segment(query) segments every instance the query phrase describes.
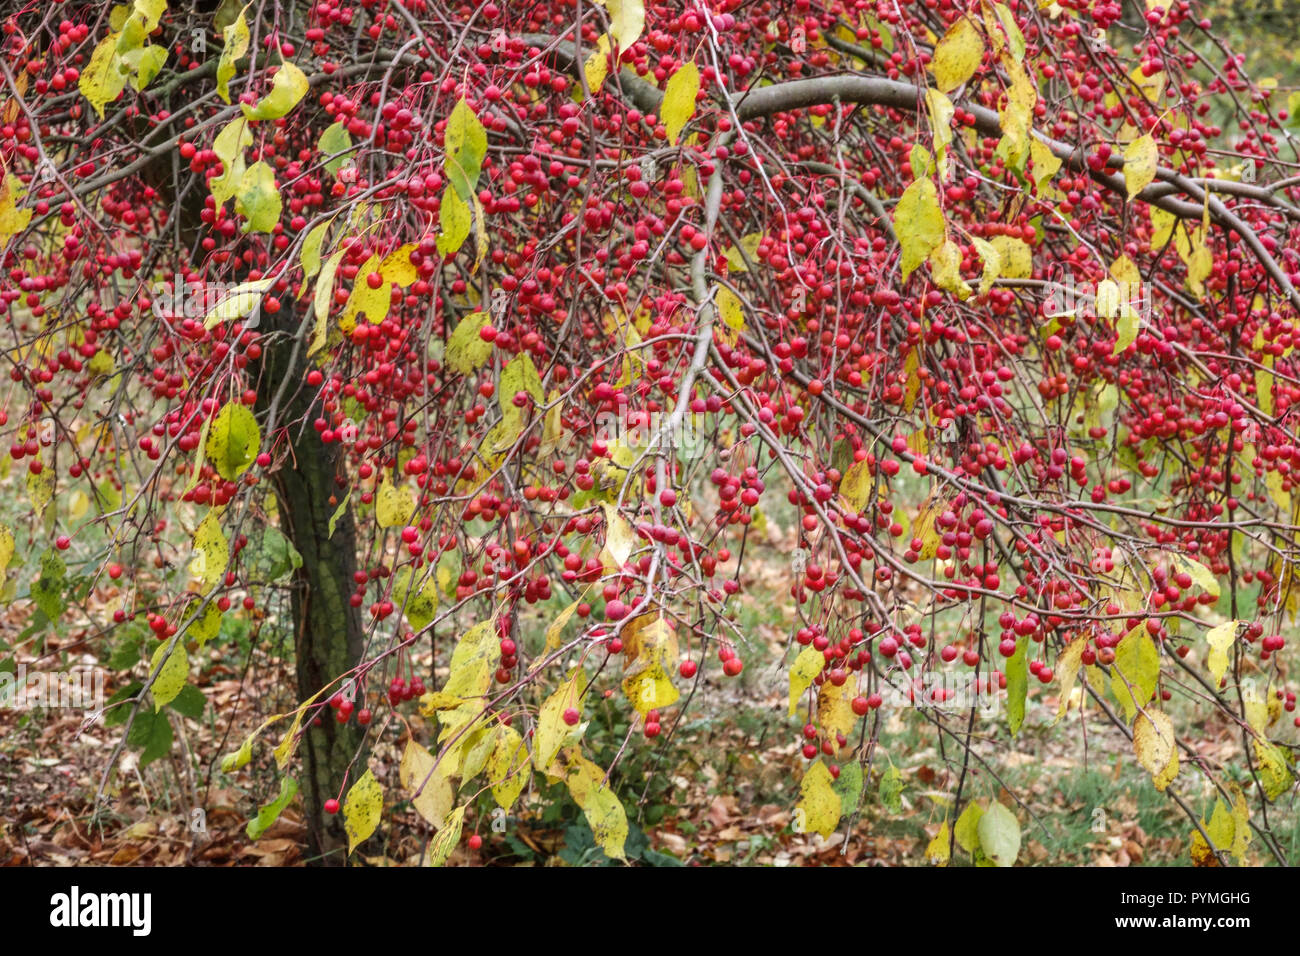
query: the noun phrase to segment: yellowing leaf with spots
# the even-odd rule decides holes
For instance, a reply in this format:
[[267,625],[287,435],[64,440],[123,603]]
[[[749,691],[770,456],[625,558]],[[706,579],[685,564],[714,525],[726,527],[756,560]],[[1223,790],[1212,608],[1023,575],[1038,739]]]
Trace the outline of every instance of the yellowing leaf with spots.
[[15,548],[15,541],[12,530],[4,525],[0,525],[0,585],[3,584],[9,563],[12,558]]
[[532,770],[527,749],[520,734],[511,727],[502,725],[497,735],[495,745],[487,761],[487,771],[494,799],[501,808],[509,811],[530,780]]
[[979,294],[983,295],[987,294],[1000,274],[1002,267],[1002,256],[999,248],[988,241],[977,237],[971,237],[972,242],[982,259],[983,265]]
[[1131,200],[1154,180],[1158,165],[1158,151],[1154,138],[1149,134],[1137,138],[1127,145],[1124,152],[1124,175],[1128,196]]
[[740,299],[728,288],[720,286],[716,290],[715,300],[716,308],[725,328],[719,330],[720,337],[729,345],[735,345],[739,335],[745,328],[745,316]]
[[469,206],[450,185],[444,192],[439,217],[440,232],[437,241],[437,250],[440,256],[447,256],[458,252],[468,238],[472,227],[472,214]]
[[81,73],[78,83],[79,90],[91,104],[101,119],[104,115],[104,107],[115,100],[125,87],[128,76],[119,69],[118,45],[119,34],[113,32],[100,41],[92,53],[89,62]]
[[827,679],[818,691],[817,724],[826,731],[833,733],[841,733],[847,735],[857,722],[857,715],[853,712],[851,704],[854,688],[847,682],[838,686]]
[[[372,325],[382,323],[388,314],[392,296],[390,283],[385,280],[381,270],[381,259],[377,253],[371,255],[359,268],[344,311],[339,320],[340,326],[348,335],[355,329],[357,315],[363,314]],[[370,279],[372,275],[380,277],[378,285],[372,287]]]
[[479,333],[491,320],[488,312],[477,312],[469,315],[458,324],[449,339],[446,352],[447,364],[455,371],[463,375],[471,374],[483,366],[491,355],[493,348],[492,343],[483,341]]
[[223,580],[229,561],[229,545],[216,514],[210,511],[199,524],[194,534],[193,543],[194,556],[190,565],[191,572],[199,579],[202,593],[206,594]]
[[367,769],[360,779],[355,782],[346,795],[342,808],[345,832],[348,838],[349,853],[373,834],[377,827],[381,817],[383,804],[383,792],[382,787],[371,770]]
[[1207,633],[1206,638],[1210,648],[1206,662],[1217,688],[1230,664],[1229,651],[1235,642],[1238,622],[1233,620],[1214,627]]
[[444,865],[460,840],[463,830],[465,806],[456,807],[448,816],[446,822],[430,843],[428,865],[432,867],[440,867]]
[[797,833],[818,833],[825,838],[829,837],[839,822],[842,812],[842,801],[833,786],[834,782],[827,766],[819,760],[808,767],[800,783],[800,795],[795,811],[794,828]]
[[1294,777],[1286,751],[1268,741],[1256,738],[1253,742],[1261,786],[1269,800],[1275,800],[1290,790],[1294,782]]
[[154,699],[156,712],[176,698],[187,683],[189,665],[187,653],[183,645],[178,641],[167,655],[168,643],[162,643],[151,656],[150,674],[158,673],[150,689]]
[[1177,775],[1179,768],[1179,755],[1172,721],[1166,713],[1152,708],[1138,714],[1133,729],[1133,745],[1139,764],[1151,774],[1155,786],[1158,791],[1164,791]]
[[874,479],[869,465],[865,459],[851,465],[844,473],[840,482],[840,494],[845,500],[853,511],[861,512],[870,500]]
[[941,92],[949,93],[970,79],[980,65],[985,51],[984,41],[978,30],[970,20],[963,18],[955,22],[936,46],[930,68],[935,77],[936,85]]
[[260,432],[254,413],[246,406],[237,402],[230,402],[223,407],[212,421],[209,429],[206,450],[208,459],[220,475],[227,480],[234,481],[250,467],[256,458],[260,447]]
[[541,706],[533,739],[533,764],[538,771],[549,772],[551,764],[573,729],[581,724],[569,725],[562,719],[568,709],[577,710],[581,717],[582,707],[582,676],[580,669],[546,699]]
[[1030,156],[1033,166],[1033,181],[1036,189],[1041,193],[1044,188],[1045,184],[1049,183],[1062,164],[1062,160],[1056,157],[1048,146],[1036,138],[1030,138]]
[[32,209],[17,208],[17,202],[23,198],[25,190],[20,180],[15,176],[3,172],[0,176],[0,244],[4,243],[8,238],[21,232],[26,229],[32,216]]
[[599,766],[584,758],[575,749],[566,751],[556,762],[563,768],[565,782],[575,802],[582,808],[596,844],[612,859],[626,860],[624,847],[628,832],[628,825],[624,808],[614,791],[604,781],[605,773]]
[[225,103],[230,104],[229,82],[235,75],[237,61],[244,56],[248,49],[250,41],[250,33],[245,14],[246,6],[238,15],[233,22],[226,26],[223,32],[223,50],[218,63],[216,74],[217,90],[219,95]]
[[394,485],[386,475],[375,494],[376,520],[381,529],[407,525],[414,515],[416,507],[416,491],[406,485]]
[[1028,278],[1033,272],[1032,252],[1028,244],[1021,239],[998,235],[988,241],[998,251],[1000,263],[999,274],[1003,277],[1015,279]]
[[932,865],[940,867],[947,866],[950,861],[950,844],[951,840],[949,826],[945,818],[936,834],[927,845],[925,852],[925,860]]
[[1208,824],[1203,817],[1200,822],[1203,829],[1213,843],[1213,849],[1206,841],[1199,830],[1193,829],[1191,836],[1190,851],[1195,866],[1218,866],[1216,851],[1227,851],[1233,844],[1235,833],[1235,824],[1232,814],[1220,799],[1216,797],[1215,806]]
[[929,258],[930,254],[943,243],[945,236],[945,221],[939,204],[936,186],[932,181],[925,179],[911,183],[899,199],[893,218],[894,226],[902,251],[901,265],[904,279]]
[[221,323],[246,318],[256,313],[266,292],[274,282],[271,277],[238,285],[232,289],[208,311],[204,319],[204,329],[210,329]]
[[960,269],[962,254],[958,246],[951,239],[946,239],[931,255],[929,261],[933,282],[940,288],[953,293],[961,300],[968,298],[972,291],[961,278]]
[[696,97],[700,88],[700,73],[694,61],[688,61],[682,65],[669,77],[660,109],[660,117],[665,126],[669,144],[675,146],[682,130],[690,120],[694,113],[696,105]]
[[37,516],[42,516],[53,498],[56,482],[55,474],[52,468],[46,466],[38,473],[28,472],[26,479],[26,485],[29,499]]

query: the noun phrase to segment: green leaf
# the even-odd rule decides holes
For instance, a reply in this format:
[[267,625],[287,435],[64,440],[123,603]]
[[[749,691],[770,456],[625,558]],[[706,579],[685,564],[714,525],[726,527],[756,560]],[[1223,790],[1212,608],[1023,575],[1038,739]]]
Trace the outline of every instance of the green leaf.
[[331,538],[335,530],[337,523],[346,512],[349,505],[351,492],[349,491],[332,515],[328,524],[328,537]]
[[201,690],[192,684],[186,683],[180,692],[170,703],[171,708],[186,717],[195,720],[200,719],[206,707],[207,701]]
[[351,138],[343,121],[338,121],[325,129],[318,141],[318,150],[325,156],[333,156],[324,165],[325,170],[334,177],[338,172],[349,160],[347,153],[352,145]]
[[245,170],[235,195],[235,211],[248,219],[241,231],[271,233],[280,221],[282,210],[282,200],[271,166],[262,160]]
[[264,525],[259,528],[255,528],[249,536],[249,545],[244,554],[250,580],[265,583],[276,582],[292,571],[302,566],[302,557],[287,537],[277,529],[268,525]]
[[283,62],[274,78],[271,91],[253,107],[241,103],[241,109],[245,117],[250,120],[273,120],[284,116],[293,109],[310,88],[306,75],[297,66],[290,62]]
[[267,831],[297,794],[298,786],[293,777],[285,776],[281,782],[281,789],[278,797],[272,802],[260,808],[257,817],[249,821],[246,828],[246,834],[250,840],[256,841]]
[[445,358],[448,366],[455,371],[463,375],[469,375],[481,368],[487,361],[493,351],[493,344],[482,340],[479,332],[489,323],[490,315],[486,312],[477,312],[469,315],[458,324],[448,341]]
[[146,711],[142,711],[137,714],[128,735],[128,742],[131,746],[143,748],[138,765],[142,768],[155,760],[166,756],[170,750],[173,738],[173,734],[169,718],[164,714]]
[[1021,842],[1020,826],[1015,815],[1001,803],[993,802],[979,818],[977,829],[981,849],[986,857],[999,867],[1009,867],[1013,865],[1018,855]]
[[863,774],[861,764],[855,759],[841,766],[840,776],[834,781],[833,788],[839,795],[841,800],[841,813],[843,817],[849,817],[857,810],[863,787]]
[[230,402],[223,407],[212,422],[206,448],[208,458],[221,476],[227,480],[233,481],[249,468],[255,459],[260,448],[260,431],[254,414],[248,407],[236,402]]
[[1156,689],[1159,673],[1159,653],[1148,632],[1144,621],[1128,632],[1121,640],[1115,650],[1115,659],[1111,668],[1111,691],[1125,712],[1126,720],[1131,723],[1139,707],[1143,706],[1150,700]]
[[1006,668],[1007,694],[1007,714],[1009,730],[1014,738],[1023,724],[1027,695],[1028,681],[1027,649],[1029,641],[1028,637],[1018,638],[1016,652],[1007,662]]
[[465,100],[461,99],[457,103],[448,119],[445,134],[445,169],[449,181],[465,208],[473,196],[487,148],[486,130],[477,116]]
[[897,814],[903,812],[903,805],[901,797],[904,785],[903,780],[897,769],[892,764],[883,771],[879,786],[879,794],[882,804],[892,813]]
[[469,207],[456,190],[449,188],[444,191],[440,211],[439,221],[440,231],[437,241],[438,254],[444,257],[458,252],[464,244],[470,233],[472,225],[472,215]]
[[40,577],[31,587],[31,596],[39,608],[51,622],[57,621],[67,606],[65,600],[66,566],[56,550],[48,548],[42,555],[40,561]]

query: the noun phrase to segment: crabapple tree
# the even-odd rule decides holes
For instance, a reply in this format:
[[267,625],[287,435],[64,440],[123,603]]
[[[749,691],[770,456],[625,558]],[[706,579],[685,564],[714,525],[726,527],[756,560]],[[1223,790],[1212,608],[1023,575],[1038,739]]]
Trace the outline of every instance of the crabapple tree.
[[[693,706],[742,673],[752,637],[737,624],[736,603],[768,511],[795,515],[788,592],[798,620],[788,637],[789,733],[806,757],[794,829],[826,835],[858,821],[885,713],[902,707],[945,747],[952,804],[927,856],[1011,865],[1020,842],[1016,810],[976,787],[975,737],[1014,738],[1041,697],[1063,736],[1099,713],[1186,817],[1194,858],[1211,863],[1282,852],[1268,810],[1293,787],[1295,699],[1284,632],[1300,605],[1297,438],[1300,166],[1284,85],[1256,80],[1189,0],[665,0],[314,0],[61,2],[9,4],[0,39],[0,256],[8,482],[32,512],[0,536],[12,600],[33,602],[25,642],[77,628],[123,672],[108,718],[122,729],[100,789],[129,745],[166,753],[172,732],[157,710],[184,698],[207,645],[281,619],[292,636],[297,706],[267,722],[222,761],[224,773],[282,775],[280,808],[300,789],[318,858],[341,863],[380,826],[386,791],[400,790],[429,824],[428,860],[439,864],[495,807],[517,813],[547,781],[566,785],[607,855],[621,858],[627,827],[617,764],[597,765],[582,739],[593,702],[610,695],[633,716],[622,749],[663,747]],[[1206,720],[1229,725],[1242,741],[1234,766],[1203,757],[1195,745]],[[386,736],[404,749],[396,780],[368,769],[368,750]],[[121,634],[153,635],[152,653],[121,656]]]

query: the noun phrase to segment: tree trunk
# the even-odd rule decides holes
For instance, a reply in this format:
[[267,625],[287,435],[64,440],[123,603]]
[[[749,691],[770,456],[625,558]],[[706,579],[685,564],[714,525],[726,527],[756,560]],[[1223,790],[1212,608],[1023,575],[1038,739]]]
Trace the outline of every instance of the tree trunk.
[[[338,507],[330,499],[338,494],[339,445],[326,445],[308,422],[315,416],[311,391],[301,386],[306,366],[300,355],[295,362],[291,338],[277,335],[266,339],[258,407],[268,408],[282,382],[289,381],[276,422],[291,423],[292,442],[274,477],[282,528],[302,557],[302,565],[295,573],[291,584],[298,699],[306,700],[358,663],[364,650],[360,611],[349,604],[356,564],[356,531],[350,508],[340,514],[331,535],[329,525]],[[304,764],[300,782],[307,822],[312,865],[346,865],[348,848],[340,813],[332,816],[323,812],[326,799],[341,799],[345,776],[349,785],[365,771],[364,735],[355,720],[341,726],[327,707],[320,727],[308,726],[299,748]],[[286,322],[277,332],[291,330]]]

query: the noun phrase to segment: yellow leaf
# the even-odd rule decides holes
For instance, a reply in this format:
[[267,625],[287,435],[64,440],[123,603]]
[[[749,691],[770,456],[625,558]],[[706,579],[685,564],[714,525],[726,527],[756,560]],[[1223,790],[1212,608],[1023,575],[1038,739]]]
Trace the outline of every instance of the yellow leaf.
[[12,530],[5,525],[0,524],[0,584],[3,584],[9,563],[15,550],[15,542]]
[[160,644],[151,657],[150,673],[158,672],[151,689],[154,700],[156,712],[176,698],[187,683],[189,663],[187,653],[182,643],[178,642],[167,655],[168,643]]
[[616,506],[609,502],[602,502],[606,520],[606,530],[605,549],[620,569],[626,563],[632,554],[635,542],[634,530],[619,513]]
[[643,0],[605,0],[604,4],[608,12],[610,25],[610,33],[619,52],[629,50],[640,36],[644,28],[645,12]]
[[[435,769],[434,758],[427,749],[413,739],[409,739],[399,766],[399,777],[401,786],[412,794],[412,804],[420,815],[436,829],[442,828],[455,802],[455,790],[449,777],[444,773],[445,761]],[[414,792],[423,785],[418,797]]]
[[1134,139],[1124,150],[1124,174],[1128,196],[1131,200],[1155,179],[1158,163],[1158,151],[1154,138],[1148,134]]
[[911,183],[901,196],[894,212],[893,221],[902,251],[901,265],[904,279],[913,271],[928,259],[931,253],[945,240],[945,221],[939,204],[936,186],[932,181],[925,179]]
[[205,449],[208,459],[220,475],[228,481],[235,481],[253,464],[260,448],[260,430],[253,413],[248,407],[237,402],[228,402],[211,422]]
[[508,812],[532,776],[527,749],[520,734],[511,727],[502,725],[498,733],[495,746],[487,762],[487,770],[493,796],[500,807]]
[[[391,286],[381,273],[381,258],[375,252],[359,268],[344,311],[339,320],[340,326],[347,335],[355,329],[357,315],[364,314],[371,324],[381,324],[387,316],[392,299]],[[379,287],[371,287],[368,277],[372,274],[379,274],[380,282]]]
[[279,68],[274,78],[271,91],[253,107],[241,102],[241,108],[245,117],[251,120],[270,120],[282,117],[292,110],[307,92],[310,87],[306,76],[294,63],[286,61]]
[[800,784],[800,796],[796,807],[793,826],[796,833],[819,833],[825,838],[829,837],[839,822],[842,812],[842,801],[834,789],[831,774],[825,764],[818,760],[808,767]]
[[1285,751],[1268,741],[1256,738],[1253,742],[1256,758],[1258,762],[1260,782],[1265,794],[1269,800],[1275,800],[1290,790],[1295,780]]
[[226,125],[214,140],[213,151],[222,163],[223,173],[209,180],[209,187],[214,200],[219,206],[235,195],[239,189],[246,171],[246,166],[243,150],[254,142],[247,119],[239,117]]
[[576,612],[579,606],[583,601],[586,591],[563,610],[548,627],[546,633],[546,647],[548,651],[558,649],[561,645],[564,628]]
[[419,249],[416,244],[408,243],[395,250],[385,257],[380,265],[379,270],[386,283],[395,284],[403,288],[408,287],[419,278],[418,268],[411,261],[411,255]]
[[726,287],[720,286],[716,289],[715,304],[719,315],[728,331],[719,330],[721,338],[729,345],[734,345],[739,335],[745,328],[745,318],[740,299]]
[[850,509],[856,512],[861,512],[870,500],[874,480],[869,463],[865,459],[851,465],[844,473],[840,482],[840,494],[847,502]]
[[294,713],[294,718],[289,728],[273,752],[277,768],[282,770],[286,768],[300,740],[299,733],[302,721],[307,712],[312,705],[325,691],[321,690],[314,695],[299,707]]
[[204,329],[210,329],[223,322],[249,317],[256,312],[265,293],[275,281],[271,277],[238,285],[230,290],[206,315],[204,321]]
[[440,233],[437,239],[438,254],[444,257],[459,251],[470,234],[472,223],[472,214],[469,206],[456,190],[449,185],[444,191],[440,211],[439,221]]
[[338,250],[327,260],[316,283],[313,296],[313,304],[316,321],[311,342],[308,349],[309,356],[326,346],[328,334],[328,316],[333,297],[333,282],[338,268],[346,252],[346,247]]
[[344,828],[349,842],[349,853],[373,834],[381,818],[383,802],[383,792],[380,784],[371,771],[367,769],[361,778],[357,780],[347,793],[343,805]]
[[584,71],[588,89],[593,94],[598,93],[603,85],[608,72],[608,60],[610,48],[610,37],[606,34],[602,34],[597,43],[596,49],[588,57],[584,65]]
[[1030,138],[1030,157],[1033,164],[1033,180],[1037,191],[1042,192],[1045,183],[1049,182],[1062,165],[1062,161],[1054,155],[1048,146],[1036,138]]
[[443,694],[466,699],[480,697],[487,692],[500,660],[500,642],[496,630],[496,619],[494,617],[471,626],[459,640],[453,651],[450,663],[448,680],[442,689]]
[[1060,683],[1059,701],[1057,715],[1058,719],[1068,710],[1070,695],[1076,681],[1081,662],[1082,654],[1089,642],[1086,637],[1080,637],[1071,642],[1058,656],[1056,670]]
[[407,525],[415,513],[417,496],[415,490],[405,485],[393,485],[386,474],[375,495],[376,521],[381,528],[397,527]]
[[748,234],[742,237],[739,244],[730,245],[724,254],[730,272],[748,272],[748,261],[752,261],[763,238],[763,232]]
[[954,827],[954,836],[956,844],[973,856],[979,847],[978,824],[983,814],[983,809],[980,804],[971,800],[958,818]]
[[617,796],[610,787],[602,782],[605,774],[597,765],[579,755],[575,749],[565,752],[560,762],[563,766],[565,782],[574,800],[583,810],[596,844],[612,859],[626,860],[624,847],[628,832],[628,825],[625,811]]
[[236,61],[243,57],[247,51],[250,41],[250,32],[245,16],[246,6],[231,24],[225,27],[223,34],[223,50],[217,66],[216,77],[218,93],[225,103],[230,104],[229,82],[236,72]]
[[563,714],[571,708],[582,714],[582,696],[580,683],[582,676],[580,669],[547,698],[539,710],[538,720],[533,739],[533,765],[540,771],[547,772],[560,749],[572,732],[581,727],[581,722],[571,726],[564,721]]
[[37,516],[42,516],[53,498],[56,484],[55,474],[52,468],[47,466],[38,474],[29,471],[26,480],[28,495]]
[[985,51],[984,41],[974,24],[965,17],[955,22],[935,48],[930,67],[940,92],[948,93],[965,83],[979,67]]
[[952,240],[946,239],[932,254],[929,261],[933,280],[938,287],[954,293],[962,300],[968,298],[971,293],[969,288],[960,275],[960,266],[962,258],[961,250]]
[[1152,708],[1138,714],[1133,729],[1133,745],[1139,764],[1151,774],[1155,788],[1163,792],[1176,777],[1179,769],[1179,755],[1172,720],[1163,712]]
[[223,580],[229,561],[229,544],[215,512],[209,511],[196,529],[193,539],[193,548],[195,555],[190,564],[190,571],[199,579],[202,592],[206,594]]
[[[953,139],[952,122],[955,111],[953,104],[945,94],[930,87],[926,92],[926,105],[940,179],[946,182],[949,174],[948,148]],[[912,173],[916,175],[915,165]]]
[[111,33],[97,45],[79,79],[78,87],[102,120],[104,113],[104,107],[115,100],[125,87],[128,76],[119,69],[118,47],[119,33]]
[[687,61],[682,65],[669,77],[660,109],[660,117],[665,126],[669,144],[676,146],[681,131],[690,120],[695,111],[697,94],[700,88],[700,73],[694,61]]
[[1000,276],[1016,279],[1027,278],[1032,274],[1033,269],[1031,248],[1021,239],[1000,235],[992,238],[989,242],[998,251],[1000,263],[999,272]]
[[491,320],[488,312],[477,312],[469,315],[458,324],[449,339],[446,354],[447,365],[462,375],[469,375],[481,368],[487,361],[493,350],[492,343],[483,341],[479,332]]
[[4,243],[8,238],[21,232],[26,229],[32,216],[32,209],[19,209],[16,204],[26,194],[20,179],[5,172],[0,172],[0,244]]
[[932,865],[939,867],[946,867],[950,861],[950,845],[951,839],[947,819],[945,818],[936,834],[927,845],[925,852],[925,860]]
[[1002,266],[1002,260],[1001,253],[998,248],[990,242],[976,237],[971,237],[972,242],[981,256],[983,263],[983,270],[980,287],[980,295],[987,294],[1000,274]]
[[823,683],[818,692],[817,721],[819,726],[829,733],[839,733],[847,735],[857,722],[857,715],[853,712],[851,702],[854,688],[847,682],[838,686],[828,680]]
[[[1235,838],[1235,826],[1234,817],[1220,799],[1216,798],[1215,807],[1209,822],[1201,819],[1201,825],[1214,844],[1214,850],[1226,851],[1233,845]],[[1196,866],[1217,866],[1218,862],[1215,854],[1199,831],[1194,829],[1191,835],[1190,852]]]
[[439,867],[443,866],[458,843],[462,834],[465,811],[465,806],[459,806],[448,815],[445,825],[437,833],[430,844],[428,865],[432,867]]
[[1272,370],[1276,358],[1270,353],[1264,356],[1262,363],[1266,368],[1255,368],[1254,377],[1257,399],[1256,403],[1261,411],[1267,416],[1273,417],[1275,408],[1273,389],[1274,374]]
[[645,615],[637,620],[651,619],[637,628],[629,638],[624,657],[630,660],[622,684],[623,691],[636,710],[644,716],[653,710],[671,706],[681,696],[671,680],[671,673],[678,663],[678,645],[675,635],[660,615]]

